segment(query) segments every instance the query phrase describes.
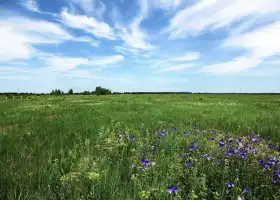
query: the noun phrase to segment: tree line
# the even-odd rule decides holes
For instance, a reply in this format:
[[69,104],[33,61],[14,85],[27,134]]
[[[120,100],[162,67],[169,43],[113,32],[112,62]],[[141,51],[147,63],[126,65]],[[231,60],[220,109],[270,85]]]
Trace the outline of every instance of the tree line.
[[71,95],[108,95],[112,94],[111,90],[109,89],[104,88],[100,86],[97,86],[94,91],[85,91],[78,93],[79,92],[74,92],[74,90],[72,89],[68,89],[70,90],[66,93],[65,93],[59,89],[52,90],[50,94],[53,95],[62,95],[66,94]]

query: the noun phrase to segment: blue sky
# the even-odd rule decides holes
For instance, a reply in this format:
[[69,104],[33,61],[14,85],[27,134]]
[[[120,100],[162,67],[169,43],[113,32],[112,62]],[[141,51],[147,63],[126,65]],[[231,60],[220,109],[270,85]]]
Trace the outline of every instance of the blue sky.
[[53,89],[59,88],[65,91],[72,87],[75,91],[94,90],[96,86],[100,85],[119,92],[130,91],[180,91],[203,92],[280,92],[280,5],[279,0],[128,0],[9,0],[0,2],[0,92],[49,92]]

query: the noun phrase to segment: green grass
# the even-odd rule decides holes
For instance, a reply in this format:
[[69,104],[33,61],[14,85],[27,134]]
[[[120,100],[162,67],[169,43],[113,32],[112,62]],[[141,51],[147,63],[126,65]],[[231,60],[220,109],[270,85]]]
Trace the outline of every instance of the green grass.
[[[114,199],[119,200],[142,199],[236,199],[241,193],[244,185],[250,190],[245,199],[280,199],[280,183],[272,184],[273,166],[264,169],[257,161],[258,156],[266,160],[270,154],[280,160],[278,152],[267,148],[268,141],[263,141],[257,147],[257,154],[248,155],[245,161],[238,156],[224,157],[225,148],[218,148],[218,140],[222,138],[226,140],[228,135],[235,138],[239,136],[247,136],[249,130],[262,136],[271,136],[272,141],[275,145],[280,139],[280,95],[180,95],[117,95],[110,96],[33,97],[29,100],[10,99],[6,101],[4,97],[0,97],[0,199]],[[144,150],[150,152],[145,158],[150,160],[153,166],[148,166],[144,172],[141,167],[141,154]],[[178,185],[179,189],[176,195],[170,196],[166,191],[166,187],[173,184]],[[155,131],[167,128],[170,133],[162,138],[162,143],[157,139]],[[118,136],[121,132],[125,136],[135,135],[135,142],[124,139],[119,143]],[[189,152],[189,147],[194,137],[200,148],[194,152]],[[225,182],[232,181],[234,186],[227,194]],[[201,155],[208,153],[213,157],[210,162]],[[184,166],[184,161],[189,159],[193,162],[192,166]],[[200,133],[194,133],[193,126],[196,122]],[[177,155],[183,152],[184,147],[186,155],[184,160]],[[182,133],[187,129],[191,132],[187,137]],[[150,148],[151,144],[155,144],[155,151],[151,152]],[[216,131],[215,136],[209,133],[212,128]],[[217,159],[222,160],[222,166],[217,165]],[[176,127],[176,133],[172,133],[172,127]],[[209,137],[215,137],[215,141],[210,141]],[[207,129],[206,135],[200,132]],[[169,150],[164,150],[167,145]]]

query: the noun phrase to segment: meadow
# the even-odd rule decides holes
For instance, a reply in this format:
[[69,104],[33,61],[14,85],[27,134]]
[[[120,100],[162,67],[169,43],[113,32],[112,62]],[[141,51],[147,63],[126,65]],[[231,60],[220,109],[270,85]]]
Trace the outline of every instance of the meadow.
[[16,100],[0,98],[0,199],[96,199],[100,200],[181,199],[245,199],[255,200],[280,199],[280,149],[278,145],[280,138],[280,95],[231,95],[189,94],[187,95],[125,95],[91,96],[31,97],[30,99]]

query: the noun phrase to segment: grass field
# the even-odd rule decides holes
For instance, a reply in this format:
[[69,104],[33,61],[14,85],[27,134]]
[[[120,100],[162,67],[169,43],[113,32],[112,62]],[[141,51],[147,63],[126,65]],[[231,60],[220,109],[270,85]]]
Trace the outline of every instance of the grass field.
[[255,199],[280,199],[280,173],[278,169],[279,153],[277,143],[280,139],[280,96],[274,95],[191,95],[132,95],[98,96],[33,97],[29,100],[6,100],[1,96],[0,106],[0,199],[112,199],[119,200],[140,199]]

